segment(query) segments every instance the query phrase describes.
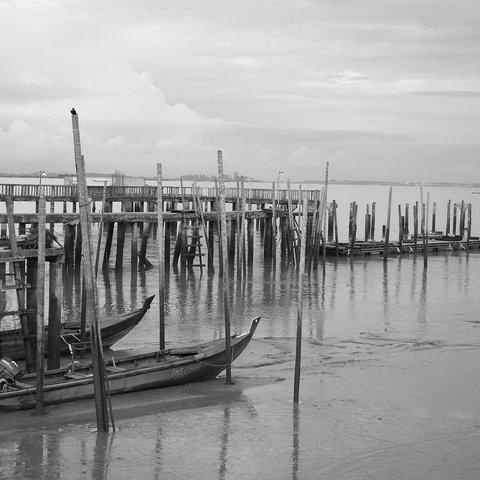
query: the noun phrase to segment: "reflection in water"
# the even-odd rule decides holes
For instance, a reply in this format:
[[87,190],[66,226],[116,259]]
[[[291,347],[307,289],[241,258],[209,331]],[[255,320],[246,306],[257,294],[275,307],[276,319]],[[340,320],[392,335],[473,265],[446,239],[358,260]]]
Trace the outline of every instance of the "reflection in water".
[[223,410],[223,420],[221,441],[221,445],[219,461],[218,479],[223,480],[226,478],[227,470],[227,461],[228,445],[230,429],[230,408],[228,407]]
[[293,408],[293,413],[292,417],[293,421],[292,428],[292,480],[298,480],[299,461],[300,435],[299,407],[298,403],[294,403]]
[[427,318],[427,283],[428,277],[427,272],[429,271],[425,268],[423,271],[422,276],[421,290],[419,298],[419,313],[418,318],[420,322],[424,323]]
[[159,425],[157,432],[155,443],[154,466],[154,479],[159,480],[161,477],[162,454],[162,442],[163,430]]
[[[444,312],[439,303],[437,308],[430,297],[427,304],[425,279],[420,283],[420,273],[423,269],[421,256],[390,257],[386,264],[382,258],[343,258],[327,257],[326,263],[316,270],[312,270],[306,280],[303,313],[306,327],[303,335],[320,340],[327,336],[354,335],[362,331],[386,331],[412,333],[419,314],[423,322],[427,322],[427,305],[432,319]],[[262,319],[256,336],[294,337],[296,332],[298,276],[294,266],[277,261],[276,268],[264,261],[261,243],[257,241],[260,247],[256,248],[253,266],[240,279],[234,271],[229,273],[232,333],[244,331],[254,316],[261,315]],[[165,313],[167,342],[180,342],[223,337],[224,327],[223,300],[221,296],[221,278],[219,274],[201,275],[199,270],[171,268],[165,273]],[[150,310],[140,324],[116,348],[151,345],[158,332],[158,272],[156,263],[156,243],[152,241],[146,255],[154,265],[152,269],[137,268],[136,275],[129,265],[121,272],[105,272],[98,280],[100,315],[122,312],[139,307],[147,295],[157,295]],[[439,256],[432,256],[429,266],[428,290],[437,299],[442,291],[451,298],[452,288],[464,296],[475,289],[468,271],[472,260],[479,256],[471,253],[467,262],[465,254],[456,252],[443,258]],[[73,320],[78,319],[80,308],[80,283],[78,277],[65,281],[64,317]],[[448,306],[453,310],[454,306],[451,301]]]
[[61,447],[59,437],[56,435],[49,435],[47,438],[47,456],[48,472],[48,476],[49,480],[59,480],[61,477],[60,469],[61,465]]
[[106,480],[108,476],[109,465],[111,460],[111,450],[115,434],[111,434],[103,432],[97,432],[95,445],[93,454],[92,471],[92,479],[97,480]]
[[383,280],[382,284],[383,290],[383,304],[384,326],[384,330],[388,330],[390,326],[390,321],[389,312],[390,308],[389,295],[389,283],[388,266],[388,262],[383,262]]
[[42,467],[43,459],[43,436],[32,435],[30,436],[23,436],[19,441],[18,445],[15,468],[15,478],[35,478],[42,475],[43,471]]

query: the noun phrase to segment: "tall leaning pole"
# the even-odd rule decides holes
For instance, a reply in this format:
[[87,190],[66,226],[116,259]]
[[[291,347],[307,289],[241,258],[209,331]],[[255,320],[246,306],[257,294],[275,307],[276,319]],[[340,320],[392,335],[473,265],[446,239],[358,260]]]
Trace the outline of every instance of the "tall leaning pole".
[[74,109],[71,109],[74,144],[75,161],[77,174],[77,182],[80,220],[82,235],[82,244],[84,268],[84,282],[85,280],[87,318],[89,319],[93,372],[97,426],[98,431],[109,432],[109,423],[106,396],[106,376],[100,332],[97,313],[97,300],[96,296],[94,264],[93,247],[91,239],[91,225],[85,167],[84,159],[81,150],[78,115]]

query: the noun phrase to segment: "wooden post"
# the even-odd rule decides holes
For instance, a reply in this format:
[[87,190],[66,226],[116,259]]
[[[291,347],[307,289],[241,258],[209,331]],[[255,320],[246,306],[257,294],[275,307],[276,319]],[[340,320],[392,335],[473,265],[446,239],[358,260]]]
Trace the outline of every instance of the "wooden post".
[[417,200],[414,206],[413,205],[414,225],[414,252],[417,253],[418,232],[418,202]]
[[371,217],[369,209],[369,205],[368,203],[366,207],[365,222],[365,241],[368,241],[370,237],[371,223]]
[[42,414],[44,410],[44,323],[45,309],[44,311],[45,289],[45,256],[46,226],[46,203],[43,191],[41,189],[39,200],[38,229],[38,264],[37,287],[37,310],[36,335],[37,339],[36,356],[36,414]]
[[387,214],[387,220],[385,232],[385,241],[384,258],[384,262],[386,262],[388,258],[389,243],[390,225],[391,208],[392,196],[392,187],[389,187],[388,205]]
[[246,196],[244,182],[244,178],[245,177],[241,176],[241,222],[240,235],[241,239],[240,246],[240,252],[239,254],[241,258],[242,270],[244,277],[246,273],[246,269],[245,240],[245,233],[246,225],[245,227],[246,215]]
[[471,250],[470,249],[471,228],[472,222],[472,205],[468,203],[467,208],[468,217],[467,226],[467,251]]
[[[37,318],[37,291],[38,269],[38,257],[27,258],[26,267],[26,282],[29,287],[26,292],[26,302],[28,327],[29,331],[32,336],[31,342],[33,365],[36,368],[35,364],[36,360],[36,340]],[[38,200],[37,205],[38,207]]]
[[425,230],[426,211],[426,207],[424,203],[422,203],[422,234],[423,248],[424,268],[427,268],[427,261],[428,257],[427,246],[427,233]]
[[426,269],[427,265],[427,244],[426,221],[426,207],[424,202],[423,193],[423,187],[420,187],[421,205],[421,227],[422,243],[424,263],[424,266]]
[[81,153],[78,116],[74,110],[72,113],[72,122],[74,142],[75,163],[77,171],[79,204],[81,228],[84,232],[82,237],[83,243],[85,280],[87,295],[87,305],[90,330],[94,386],[96,412],[97,426],[98,430],[108,432],[109,428],[107,404],[106,403],[106,377],[101,338],[97,315],[96,295],[93,258],[93,251],[91,243],[91,236],[88,203],[87,187],[84,160]]
[[276,204],[276,187],[275,182],[272,182],[272,221],[271,244],[271,252],[273,255],[272,261],[274,269],[276,265],[276,251],[277,237]]
[[338,258],[339,254],[339,238],[338,231],[337,210],[337,204],[335,200],[334,199],[332,204],[333,214],[334,229],[335,241],[336,255]]
[[354,253],[354,246],[356,241],[357,221],[357,216],[358,206],[356,202],[352,202],[351,207],[351,244],[350,242],[351,255],[355,254]]
[[164,234],[163,207],[163,188],[162,165],[161,163],[157,163],[157,224],[158,238],[157,242],[158,250],[159,276],[159,342],[160,350],[165,349],[165,256],[164,249],[165,245]]
[[449,236],[450,234],[450,224],[451,204],[451,200],[448,200],[447,207],[447,211],[446,230],[446,236]]
[[436,230],[436,202],[433,202],[432,209],[432,233],[435,234]]
[[247,222],[247,240],[248,262],[248,266],[251,267],[253,266],[254,252],[254,220],[252,219],[248,219]]
[[115,271],[118,272],[123,269],[123,258],[124,246],[126,230],[126,223],[118,221],[117,224],[117,248],[116,252]]
[[79,273],[81,268],[82,258],[82,231],[79,225],[74,226],[76,230],[75,247],[75,257],[74,262],[75,262],[74,266],[75,272]]
[[454,237],[456,236],[457,218],[457,204],[455,203],[453,207],[453,220],[452,233]]
[[302,329],[303,317],[303,287],[305,276],[305,265],[306,233],[308,210],[308,197],[306,192],[304,191],[302,201],[302,215],[301,238],[301,245],[299,267],[298,271],[299,277],[297,300],[298,304],[297,315],[296,348],[295,363],[294,386],[294,393],[293,400],[295,404],[299,403],[300,376],[301,370]]
[[106,196],[107,182],[105,179],[103,187],[102,202],[102,207],[99,224],[99,228],[97,245],[95,261],[95,278],[97,278],[98,273],[99,263],[101,244],[103,232],[103,215],[105,211],[106,203]]
[[222,284],[224,309],[225,331],[226,363],[226,384],[232,384],[231,373],[231,364],[232,360],[231,351],[230,321],[229,288],[228,276],[229,274],[228,262],[227,239],[226,214],[225,207],[225,187],[223,175],[223,155],[221,150],[217,150],[219,192],[219,211],[221,227],[222,260],[223,266]]
[[375,228],[375,214],[376,202],[373,202],[372,205],[372,211],[371,228],[371,232],[370,237],[372,241],[374,240]]
[[50,261],[49,276],[49,304],[48,335],[48,343],[47,368],[50,369],[60,368],[60,346],[62,299],[63,286],[62,269],[63,265],[59,258],[54,261]]
[[399,224],[399,248],[401,253],[403,250],[403,245],[404,225],[404,219],[402,216],[402,211],[400,203],[398,206]]
[[139,262],[138,261],[138,226],[137,222],[133,222],[132,224],[131,222],[131,265],[132,271],[136,271],[137,266]]

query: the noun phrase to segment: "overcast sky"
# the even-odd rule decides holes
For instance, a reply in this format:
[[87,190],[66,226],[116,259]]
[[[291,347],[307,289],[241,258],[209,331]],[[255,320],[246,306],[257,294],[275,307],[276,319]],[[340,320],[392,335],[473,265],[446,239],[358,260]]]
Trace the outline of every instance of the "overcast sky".
[[87,171],[109,173],[119,169],[129,175],[156,176],[156,163],[162,163],[166,178],[190,173],[217,174],[217,150],[223,150],[225,171],[274,182],[280,170],[291,180],[324,179],[325,161],[330,162],[330,178],[359,180],[480,182],[480,2],[476,0],[123,0],[0,0],[0,171],[24,173],[42,170],[71,173],[75,170],[70,109],[74,106],[79,116],[81,139]]

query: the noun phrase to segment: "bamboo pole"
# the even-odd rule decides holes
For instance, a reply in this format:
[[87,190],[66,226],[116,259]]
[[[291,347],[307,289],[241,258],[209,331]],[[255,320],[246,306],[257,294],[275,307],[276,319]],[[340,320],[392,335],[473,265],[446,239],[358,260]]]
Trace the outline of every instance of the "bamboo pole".
[[160,350],[165,349],[165,265],[164,242],[164,232],[163,209],[163,187],[162,164],[157,162],[157,207],[158,241],[157,239],[158,249],[159,275],[159,342]]
[[39,415],[43,413],[44,409],[44,371],[45,367],[44,362],[44,327],[45,305],[45,262],[46,220],[46,203],[43,189],[41,189],[39,198],[38,231],[38,259],[37,300],[36,339],[37,343],[36,354],[36,414]]
[[222,284],[224,309],[225,331],[226,363],[226,384],[232,384],[231,373],[231,349],[230,326],[229,290],[228,277],[229,272],[228,265],[227,236],[226,216],[225,205],[225,187],[223,173],[223,154],[221,150],[217,150],[219,192],[219,210],[221,229],[222,261],[223,267]]
[[93,249],[91,243],[91,223],[89,217],[88,201],[86,177],[84,159],[81,152],[78,115],[74,110],[72,113],[72,121],[74,144],[75,161],[77,173],[77,178],[80,216],[81,228],[83,232],[82,237],[84,257],[83,258],[85,275],[84,275],[87,298],[87,316],[89,320],[93,371],[97,427],[99,431],[109,432],[108,414],[106,398],[106,377],[101,338],[97,315],[97,304],[93,259]]
[[297,298],[298,305],[297,316],[296,345],[295,363],[294,384],[294,393],[293,400],[295,404],[299,403],[300,376],[301,372],[301,360],[302,338],[303,306],[303,286],[305,278],[305,262],[306,236],[308,209],[308,197],[306,192],[304,192],[302,197],[302,210],[301,241],[300,256],[298,274],[299,272],[299,278]]

